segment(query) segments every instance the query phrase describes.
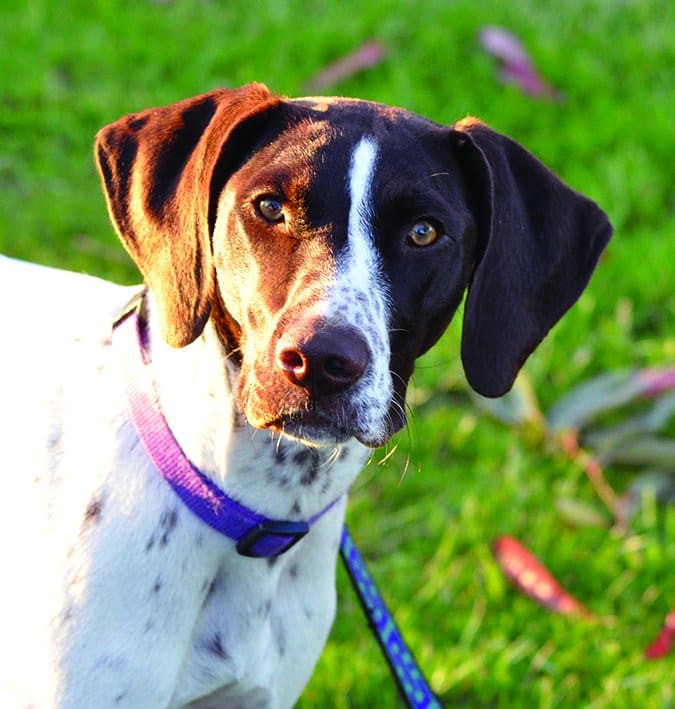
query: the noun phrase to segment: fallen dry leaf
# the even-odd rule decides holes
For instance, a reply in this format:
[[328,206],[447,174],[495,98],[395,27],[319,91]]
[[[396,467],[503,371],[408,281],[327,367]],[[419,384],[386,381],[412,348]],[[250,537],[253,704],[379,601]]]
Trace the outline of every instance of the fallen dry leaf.
[[321,92],[361,71],[374,67],[382,61],[386,55],[386,48],[379,42],[370,40],[354,51],[331,63],[305,83],[304,90],[308,92]]
[[502,82],[516,84],[526,95],[558,101],[562,99],[562,95],[547,82],[536,69],[532,61],[519,39],[512,32],[500,27],[488,26],[481,29],[478,39],[480,44],[486,52],[498,59],[500,63],[499,77]]
[[564,614],[575,614],[588,619],[595,617],[584,605],[569,594],[534,555],[529,552],[519,541],[511,537],[503,536],[496,539],[493,545],[493,553],[495,558],[506,576],[520,591],[550,610]]
[[657,638],[649,645],[645,651],[645,657],[648,659],[659,659],[675,649],[675,609],[667,615],[663,626]]

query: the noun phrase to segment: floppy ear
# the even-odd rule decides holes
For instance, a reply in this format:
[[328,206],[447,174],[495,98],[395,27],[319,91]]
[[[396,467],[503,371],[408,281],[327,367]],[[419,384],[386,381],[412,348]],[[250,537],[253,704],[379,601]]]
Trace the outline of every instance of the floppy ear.
[[224,150],[235,128],[245,120],[261,114],[279,103],[264,85],[251,84],[235,90],[221,89],[165,107],[151,109],[124,117],[99,131],[96,138],[95,154],[105,193],[110,216],[119,236],[156,297],[163,336],[170,345],[180,347],[189,344],[200,334],[209,316],[213,300],[215,281],[211,244],[218,194],[228,176],[223,174]]
[[608,219],[595,203],[570,189],[532,155],[514,141],[493,131],[475,119],[466,119],[453,125],[452,134],[468,188],[468,193],[477,222],[479,236],[463,319],[462,360],[467,379],[474,390],[485,396],[496,397],[508,391],[523,363],[549,330],[580,296],[612,232]]

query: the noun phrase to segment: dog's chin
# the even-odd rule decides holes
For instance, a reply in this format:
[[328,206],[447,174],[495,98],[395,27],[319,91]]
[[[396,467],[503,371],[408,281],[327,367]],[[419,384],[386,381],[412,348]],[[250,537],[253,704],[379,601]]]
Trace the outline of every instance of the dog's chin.
[[312,447],[322,447],[338,445],[346,442],[354,437],[353,433],[329,422],[307,421],[295,419],[280,419],[264,425],[267,429],[279,434],[284,437]]
[[319,416],[305,414],[286,416],[266,421],[249,421],[254,427],[271,431],[285,438],[316,448],[331,447],[345,443],[353,439],[360,441],[363,445],[373,448],[382,445],[385,441],[380,442],[379,438],[373,437],[353,428],[342,426],[338,422]]
[[386,431],[379,435],[352,427],[341,426],[336,422],[327,418],[307,415],[299,416],[289,416],[265,423],[261,428],[265,428],[292,440],[300,442],[312,447],[322,447],[340,445],[354,438],[365,446],[374,449],[386,444],[395,431]]

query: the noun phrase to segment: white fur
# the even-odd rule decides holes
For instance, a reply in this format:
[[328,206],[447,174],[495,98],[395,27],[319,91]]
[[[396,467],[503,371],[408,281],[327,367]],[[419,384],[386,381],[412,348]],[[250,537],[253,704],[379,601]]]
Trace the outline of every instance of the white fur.
[[380,275],[381,269],[380,260],[374,241],[372,222],[373,207],[371,189],[378,157],[378,145],[373,137],[363,137],[352,151],[349,173],[347,177],[350,199],[347,246],[338,257],[338,269],[335,282],[321,307],[327,320],[357,328],[366,339],[371,355],[371,366],[359,382],[352,396],[357,413],[356,428],[362,429],[365,439],[378,440],[386,438],[387,420],[393,389],[389,368],[390,352],[388,325],[389,320],[386,289]]
[[[95,279],[0,259],[4,338],[0,379],[0,429],[2,433],[3,488],[0,497],[0,540],[3,563],[3,594],[0,606],[0,706],[56,709],[266,706],[289,707],[296,701],[310,675],[328,634],[335,608],[335,562],[344,515],[344,501],[325,515],[302,542],[274,562],[238,556],[231,542],[192,516],[152,467],[129,421],[118,348],[109,344],[110,322],[134,291]],[[232,396],[227,384],[223,351],[210,325],[196,342],[180,350],[170,349],[160,338],[150,302],[151,363],[147,373],[154,379],[166,419],[189,458],[229,493],[263,514],[280,519],[306,518],[346,491],[365,461],[369,451],[355,441],[319,453],[317,485],[299,485],[304,469],[292,457],[307,451],[301,445],[249,427],[235,428]],[[356,282],[357,263],[346,268]],[[356,155],[354,176],[363,161]],[[383,309],[382,295],[374,300]]]

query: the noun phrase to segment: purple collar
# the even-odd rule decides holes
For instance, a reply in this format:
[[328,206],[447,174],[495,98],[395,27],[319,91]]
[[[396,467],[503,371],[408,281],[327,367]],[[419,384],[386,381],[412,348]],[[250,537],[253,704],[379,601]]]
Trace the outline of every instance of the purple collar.
[[135,429],[148,455],[159,472],[191,511],[212,528],[236,542],[238,554],[251,557],[273,557],[285,552],[309,532],[311,526],[338,502],[339,497],[317,514],[304,521],[280,521],[270,519],[241,504],[227,495],[190,463],[174,437],[163,415],[156,404],[156,397],[153,385],[145,370],[148,362],[147,341],[143,316],[139,311],[142,303],[142,292],[127,307],[113,325],[115,345],[120,348],[124,362],[128,402]]

